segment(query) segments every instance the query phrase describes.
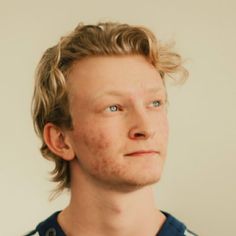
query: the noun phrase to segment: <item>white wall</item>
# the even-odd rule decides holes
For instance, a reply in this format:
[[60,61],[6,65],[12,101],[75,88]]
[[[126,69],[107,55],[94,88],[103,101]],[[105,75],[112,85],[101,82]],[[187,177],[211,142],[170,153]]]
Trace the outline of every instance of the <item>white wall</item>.
[[190,77],[186,84],[182,86],[173,87],[169,89],[170,104],[169,117],[171,128],[171,133],[168,159],[161,183],[157,185],[156,197],[158,206],[162,209],[168,211],[182,220],[201,235],[217,236],[224,235],[236,235],[235,221],[236,177],[236,66],[235,58],[236,52],[236,2],[232,0],[200,0],[196,1],[186,0],[170,1],[172,0],[120,1],[104,0],[96,1],[86,0],[82,1],[76,0],[61,1],[57,0],[25,1],[6,1],[0,0],[0,63],[1,67],[0,86],[0,105],[1,109],[0,136],[0,184],[1,188],[0,201],[0,235],[8,236],[21,235],[50,214],[55,210],[62,209],[66,204],[68,196],[64,195],[54,202],[48,202],[48,195],[53,186],[48,180],[48,172],[53,166],[41,157],[38,150],[39,142],[33,131],[30,114],[30,105],[33,87],[33,76],[35,67],[44,50],[48,47],[57,42],[60,36],[70,31],[81,21],[88,23],[96,23],[100,20],[112,20],[134,24],[140,24],[150,27],[162,40],[175,39],[178,51],[188,59],[186,64],[190,72]]

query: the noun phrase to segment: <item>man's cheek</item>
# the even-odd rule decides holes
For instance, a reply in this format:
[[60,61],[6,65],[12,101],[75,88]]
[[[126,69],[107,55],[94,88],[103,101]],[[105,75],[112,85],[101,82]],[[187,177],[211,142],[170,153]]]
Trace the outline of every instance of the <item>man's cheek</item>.
[[166,149],[168,145],[169,131],[169,127],[168,123],[166,119],[162,119],[162,120],[160,119],[158,123],[157,136],[156,135],[158,145],[160,145],[160,147],[165,154],[166,150]]
[[90,129],[82,135],[82,140],[86,148],[92,152],[98,155],[106,151],[111,145],[111,139],[104,134],[104,133],[97,131],[93,129]]
[[166,142],[168,141],[169,133],[169,127],[168,123],[165,123],[163,126],[163,135]]
[[117,168],[119,167],[116,165],[114,165],[114,160],[112,158],[102,157],[101,155],[100,159],[95,160],[93,161],[95,162],[91,163],[93,171],[96,173],[105,174],[103,173],[111,172],[109,173],[121,172],[121,168]]
[[160,134],[162,134],[163,139],[166,140],[168,139],[169,133],[169,126],[167,118],[164,118],[160,120],[159,123],[159,128]]

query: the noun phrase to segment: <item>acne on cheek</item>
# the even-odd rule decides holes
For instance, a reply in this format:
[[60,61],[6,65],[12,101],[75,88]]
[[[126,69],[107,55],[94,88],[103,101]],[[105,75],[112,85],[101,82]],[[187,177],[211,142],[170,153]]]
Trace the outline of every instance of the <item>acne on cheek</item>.
[[95,158],[90,162],[92,170],[96,173],[103,173],[109,172],[114,174],[121,173],[124,171],[121,166],[120,169],[118,164],[114,165],[114,160],[108,156],[106,153],[108,149],[109,151],[109,147],[113,147],[114,145],[105,134],[101,133],[98,136],[99,131],[95,132],[95,131],[91,129],[84,133],[84,134],[81,141],[83,142],[90,153],[96,155],[97,158]]
[[91,129],[89,130],[83,134],[82,139],[81,141],[84,142],[85,146],[91,151],[94,153],[95,152],[96,154],[100,152],[104,152],[104,149],[108,149],[111,144],[111,143],[107,137],[102,133],[98,134],[99,132],[98,130],[97,132],[92,129]]

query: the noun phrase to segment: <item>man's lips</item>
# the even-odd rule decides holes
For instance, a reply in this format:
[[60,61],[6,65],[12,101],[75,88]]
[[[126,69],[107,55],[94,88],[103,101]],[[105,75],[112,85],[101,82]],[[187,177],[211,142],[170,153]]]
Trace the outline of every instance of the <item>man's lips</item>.
[[139,150],[137,151],[132,152],[130,153],[124,155],[126,156],[139,156],[148,155],[159,154],[159,152],[154,150]]

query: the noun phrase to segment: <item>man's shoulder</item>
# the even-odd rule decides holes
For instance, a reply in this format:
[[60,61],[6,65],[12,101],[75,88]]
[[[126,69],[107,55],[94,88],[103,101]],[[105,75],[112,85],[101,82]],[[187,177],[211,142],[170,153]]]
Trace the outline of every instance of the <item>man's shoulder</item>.
[[166,220],[160,230],[156,236],[174,236],[172,235],[179,236],[197,236],[197,234],[193,232],[189,229],[188,229],[186,225],[178,219],[172,215],[166,212],[162,211],[162,213],[166,216]]
[[31,231],[24,235],[25,236],[65,236],[65,235],[57,221],[57,217],[60,212],[61,211],[57,211],[43,221],[38,224],[35,229]]

